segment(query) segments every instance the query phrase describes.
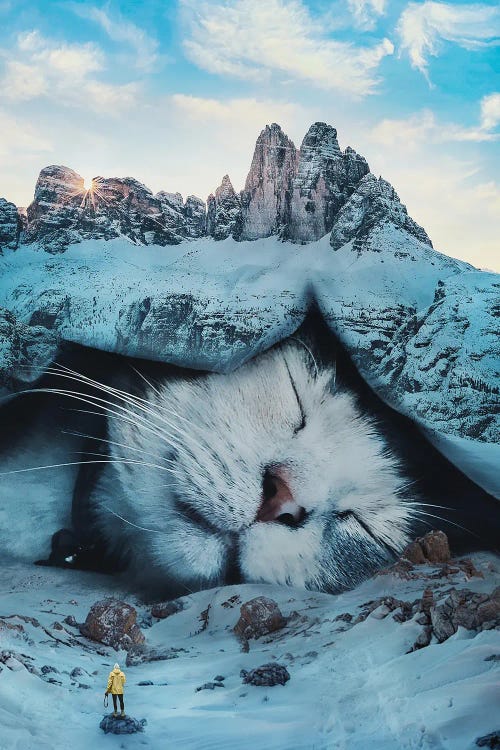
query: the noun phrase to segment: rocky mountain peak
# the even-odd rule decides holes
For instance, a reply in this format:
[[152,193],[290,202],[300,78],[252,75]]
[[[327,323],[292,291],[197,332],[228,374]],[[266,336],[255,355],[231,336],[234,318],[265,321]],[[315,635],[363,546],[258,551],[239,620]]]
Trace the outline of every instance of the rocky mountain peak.
[[384,218],[428,245],[430,241],[425,231],[410,218],[389,183],[372,178],[367,161],[351,147],[341,150],[335,127],[323,122],[314,122],[306,133],[299,151],[277,123],[267,124],[258,137],[244,190],[237,195],[227,173],[206,204],[194,195],[184,201],[181,193],[161,191],[154,195],[146,186],[131,177],[117,178],[95,177],[90,189],[86,189],[83,178],[71,168],[53,164],[42,170],[36,185],[34,199],[25,213],[16,215],[15,206],[4,200],[0,205],[0,248],[16,248],[19,242],[39,242],[49,253],[63,252],[70,244],[87,239],[109,239],[125,236],[136,244],[168,245],[207,235],[219,241],[231,236],[238,240],[253,240],[273,235],[298,243],[314,241],[335,230],[331,238],[334,248],[346,237],[353,238]]
[[216,189],[215,195],[210,195],[207,201],[207,234],[217,240],[222,240],[232,235],[236,236],[240,230],[242,214],[241,213],[241,200],[239,195],[235,192],[229,176],[225,175],[222,179],[221,185]]
[[341,153],[337,138],[337,132],[335,128],[322,122],[312,124],[301,145],[297,174],[292,183],[291,217],[286,236],[292,240],[306,242],[318,239],[328,233],[331,229],[336,215],[354,189],[356,184],[369,170],[368,164],[351,149]]
[[229,198],[233,198],[236,194],[230,179],[229,175],[226,174],[222,179],[221,185],[216,189],[215,196],[217,199],[221,200]]
[[358,246],[369,237],[375,227],[390,223],[406,232],[422,242],[432,247],[432,243],[424,229],[409,216],[405,205],[401,203],[398,195],[390,183],[385,180],[370,173],[364,176],[359,182],[355,190],[335,218],[330,241],[333,248],[337,250],[353,239]]
[[154,196],[151,190],[132,177],[116,178],[94,177],[90,189],[86,189],[83,178],[73,170],[67,167],[54,165],[42,169],[36,185],[34,199],[27,210],[26,242],[39,241],[47,251],[54,253],[64,251],[69,244],[86,239],[110,239],[124,235],[137,244],[176,244],[187,238],[201,236],[205,230],[205,205],[198,197],[190,196],[184,205],[181,194],[161,193]]
[[290,211],[290,186],[296,172],[297,164],[297,149],[278,124],[274,123],[264,128],[257,140],[251,166],[242,195],[242,218],[240,239],[256,239],[280,232],[283,226],[288,222]]

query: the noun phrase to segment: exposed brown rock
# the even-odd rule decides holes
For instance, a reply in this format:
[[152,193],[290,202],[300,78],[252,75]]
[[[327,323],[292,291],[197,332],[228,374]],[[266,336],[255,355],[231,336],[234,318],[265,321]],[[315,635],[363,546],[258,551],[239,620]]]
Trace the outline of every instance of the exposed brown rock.
[[448,541],[446,534],[439,530],[433,530],[413,542],[402,552],[401,557],[408,560],[414,564],[441,563],[448,562],[451,557]]
[[107,598],[95,603],[91,608],[84,623],[79,626],[81,633],[92,640],[111,646],[116,650],[122,649],[129,650],[133,645],[142,644],[146,640],[136,622],[137,614],[135,608],[125,602],[112,598]]
[[234,632],[241,638],[245,640],[262,636],[278,630],[285,626],[286,620],[283,616],[276,602],[268,597],[261,596],[253,599],[243,604],[240,609],[240,617],[234,628]]
[[466,589],[459,590],[453,589],[444,601],[430,608],[430,616],[433,632],[439,642],[443,642],[455,633],[460,626],[470,630],[480,631],[489,629],[500,628],[500,587],[498,587],[490,594],[475,593]]
[[164,619],[183,610],[184,606],[183,602],[179,600],[170,601],[157,603],[152,606],[151,611],[151,616],[160,619]]

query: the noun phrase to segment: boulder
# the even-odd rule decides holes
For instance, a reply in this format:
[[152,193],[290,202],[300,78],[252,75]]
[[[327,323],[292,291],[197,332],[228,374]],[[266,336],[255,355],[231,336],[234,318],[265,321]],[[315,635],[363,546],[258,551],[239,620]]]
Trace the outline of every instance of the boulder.
[[160,619],[164,619],[183,610],[184,608],[184,603],[180,600],[174,600],[172,601],[162,602],[154,604],[151,608],[151,616]]
[[249,671],[242,669],[240,675],[243,679],[243,683],[252,685],[269,687],[277,685],[284,685],[291,678],[287,668],[275,662],[272,662],[256,668]]
[[286,620],[283,616],[276,602],[268,597],[260,596],[248,601],[241,606],[240,611],[240,617],[234,628],[236,635],[245,640],[252,638],[257,638],[283,628],[286,624]]
[[133,647],[145,643],[145,638],[136,622],[137,614],[135,608],[125,602],[112,598],[106,598],[95,603],[91,608],[84,623],[79,626],[82,634],[93,640],[112,647],[116,650],[124,649],[128,651]]
[[102,719],[99,726],[105,733],[122,734],[131,734],[141,732],[143,732],[146,724],[147,723],[145,719],[138,720],[129,716],[115,718],[111,713]]
[[446,535],[443,531],[437,530],[433,530],[409,544],[402,552],[400,557],[414,564],[445,563],[451,560],[451,555],[448,540]]

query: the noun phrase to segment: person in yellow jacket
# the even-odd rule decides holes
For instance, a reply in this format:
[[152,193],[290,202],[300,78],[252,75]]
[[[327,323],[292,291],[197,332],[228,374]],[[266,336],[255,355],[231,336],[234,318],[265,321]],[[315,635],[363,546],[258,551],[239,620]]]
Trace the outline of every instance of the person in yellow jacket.
[[126,676],[121,670],[118,663],[115,663],[113,670],[110,672],[108,680],[107,688],[105,692],[105,697],[111,692],[114,710],[113,716],[118,717],[117,702],[119,699],[121,712],[121,718],[125,717],[124,704],[124,699],[123,695],[124,691],[124,685],[126,681]]

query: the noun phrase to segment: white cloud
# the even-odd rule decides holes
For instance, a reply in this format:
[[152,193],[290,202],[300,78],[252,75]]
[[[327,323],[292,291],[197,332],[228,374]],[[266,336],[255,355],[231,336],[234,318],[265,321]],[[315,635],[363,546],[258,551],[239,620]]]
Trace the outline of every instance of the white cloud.
[[387,38],[371,47],[360,47],[350,42],[338,41],[326,36],[321,19],[314,18],[302,0],[269,0],[257,3],[253,0],[181,0],[186,37],[184,41],[184,48],[189,59],[200,67],[212,73],[256,80],[272,73],[280,73],[327,90],[336,90],[354,96],[363,96],[374,92],[378,83],[375,72],[384,57],[393,53],[394,47]]
[[111,84],[97,79],[93,76],[105,69],[105,57],[101,49],[93,43],[71,44],[58,42],[45,38],[36,30],[20,34],[17,40],[17,47],[3,54],[5,61],[3,73],[0,79],[0,94],[6,99],[17,101],[34,99],[43,96],[63,104],[97,111],[105,111],[109,114],[116,114],[133,106],[139,90],[137,84]]
[[355,24],[358,28],[365,30],[371,30],[375,28],[379,18],[384,15],[386,10],[387,0],[348,0],[348,6],[353,16]]
[[494,93],[485,97],[484,97],[481,103],[481,126],[483,130],[494,130],[500,123],[500,93]]
[[408,53],[412,66],[428,77],[428,56],[438,56],[443,41],[454,43],[468,50],[475,50],[494,45],[500,44],[500,6],[496,5],[475,4],[461,5],[426,0],[422,3],[411,2],[403,12],[399,20],[397,29],[401,40],[401,49]]
[[29,152],[30,154],[51,151],[53,147],[51,142],[42,135],[36,131],[32,124],[21,119],[15,117],[0,109],[0,130],[2,137],[0,140],[0,157],[7,156],[12,156],[16,151],[16,157],[18,152],[24,153]]
[[500,122],[500,93],[494,93],[483,98],[480,103],[480,120],[477,126],[468,128],[452,123],[440,122],[431,110],[424,110],[403,119],[385,119],[378,123],[371,133],[370,139],[375,142],[390,147],[395,141],[406,145],[407,149],[413,149],[423,143],[474,142],[496,141],[500,140],[500,132],[494,132]]
[[72,8],[79,16],[95,22],[104,30],[111,40],[130,46],[136,52],[136,66],[145,70],[151,69],[158,62],[158,41],[152,37],[143,29],[126,19],[120,13],[111,14],[105,8],[76,4],[72,4]]
[[295,116],[299,106],[288,102],[262,101],[251,98],[239,98],[222,101],[210,98],[204,98],[181,94],[176,94],[171,97],[172,103],[176,109],[188,117],[198,122],[206,122],[221,123],[230,127],[243,127],[250,130],[256,134],[266,123],[275,122],[286,122]]
[[23,63],[17,60],[8,60],[6,64],[3,79],[0,83],[0,91],[7,99],[16,100],[29,100],[45,94],[48,89],[48,82],[46,76],[36,65]]

